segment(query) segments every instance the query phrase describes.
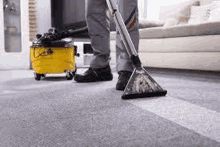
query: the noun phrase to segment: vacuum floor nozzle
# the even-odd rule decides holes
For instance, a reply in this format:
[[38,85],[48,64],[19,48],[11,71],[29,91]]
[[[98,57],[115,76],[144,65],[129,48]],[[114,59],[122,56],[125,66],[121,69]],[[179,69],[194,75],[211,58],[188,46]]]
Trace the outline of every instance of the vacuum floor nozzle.
[[141,98],[150,97],[165,96],[167,93],[167,91],[162,89],[162,87],[148,74],[146,70],[143,67],[139,69],[135,68],[132,74],[132,75],[129,80],[124,91],[124,94],[122,95],[122,99],[130,99]]
[[165,89],[164,91],[152,92],[141,93],[137,94],[139,93],[134,94],[136,93],[132,94],[124,94],[122,95],[122,99],[132,99],[139,98],[154,97],[164,96],[168,93],[167,92]]

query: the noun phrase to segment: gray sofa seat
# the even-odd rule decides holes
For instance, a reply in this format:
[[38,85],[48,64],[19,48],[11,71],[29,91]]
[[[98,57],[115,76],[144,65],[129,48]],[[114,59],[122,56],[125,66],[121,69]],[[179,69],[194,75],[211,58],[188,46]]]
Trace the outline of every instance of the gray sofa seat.
[[[185,37],[194,36],[213,35],[220,35],[220,22],[208,22],[204,23],[192,25],[188,24],[183,25],[179,25],[170,27],[153,27],[151,28],[139,29],[140,37],[140,39],[151,39],[162,38],[166,38]],[[115,38],[115,32],[112,32],[111,35],[111,40],[114,40]]]
[[189,24],[175,26],[169,27],[159,27],[144,29],[140,29],[139,31],[141,40],[142,39],[151,39],[162,38],[166,38],[185,37],[193,36],[212,35],[216,35],[220,34],[220,22],[209,22],[205,23],[193,25],[189,25]]
[[[179,25],[170,27],[156,27],[141,29],[139,29],[140,37],[140,39],[152,39],[167,38],[186,37],[193,36],[212,35],[219,35],[220,33],[220,22],[208,22],[204,23],[192,25],[188,24],[183,25]],[[114,40],[115,38],[115,32],[111,32],[111,40]]]

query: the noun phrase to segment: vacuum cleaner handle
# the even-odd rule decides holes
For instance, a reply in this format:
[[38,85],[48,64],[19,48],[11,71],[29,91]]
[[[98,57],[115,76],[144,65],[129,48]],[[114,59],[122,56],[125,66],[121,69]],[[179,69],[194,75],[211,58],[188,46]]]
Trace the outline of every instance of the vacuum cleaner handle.
[[141,63],[137,52],[133,43],[127,29],[122,17],[118,10],[118,8],[116,4],[113,0],[106,0],[107,4],[112,15],[114,15],[115,22],[119,30],[119,32],[121,36],[122,40],[129,55],[135,67],[136,66],[137,68],[141,67]]

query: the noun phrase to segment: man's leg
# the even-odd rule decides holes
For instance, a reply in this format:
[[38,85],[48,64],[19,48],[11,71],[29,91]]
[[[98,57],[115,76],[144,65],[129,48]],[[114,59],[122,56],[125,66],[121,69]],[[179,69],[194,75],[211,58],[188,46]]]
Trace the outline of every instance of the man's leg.
[[[136,50],[138,51],[139,41],[139,32],[138,27],[139,29],[138,11],[138,7],[137,0],[118,0],[118,2],[119,12],[120,12],[130,35],[132,41],[134,45]],[[119,78],[116,87],[117,90],[124,90],[125,86],[126,86],[129,79],[131,75],[133,70],[133,66],[129,56],[121,40],[121,38],[118,29],[116,28],[117,29],[116,36],[116,56],[117,66],[117,70],[119,74]]]
[[107,13],[108,7],[106,3],[106,0],[88,0],[87,13],[86,17],[89,33],[91,40],[91,44],[93,49],[94,55],[94,57],[90,65],[90,67],[95,68],[101,68],[106,66],[109,64],[110,48],[110,44],[109,40],[110,36],[110,25],[109,20],[107,16]]
[[112,80],[112,76],[111,71],[109,64],[110,56],[110,39],[109,41],[110,35],[110,24],[108,16],[107,18],[107,13],[108,7],[106,1],[107,0],[88,0],[87,5],[87,10],[86,19],[89,33],[91,41],[91,45],[93,49],[93,59],[91,62],[89,70],[83,75],[76,75],[74,79],[79,82],[90,82],[104,80]]

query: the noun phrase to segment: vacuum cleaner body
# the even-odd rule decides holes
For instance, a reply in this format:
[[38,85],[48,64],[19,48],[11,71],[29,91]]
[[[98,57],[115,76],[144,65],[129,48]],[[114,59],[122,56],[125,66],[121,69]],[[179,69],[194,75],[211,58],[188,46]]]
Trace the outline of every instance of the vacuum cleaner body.
[[46,32],[43,36],[39,34],[35,36],[38,37],[34,40],[32,45],[30,49],[30,56],[32,64],[32,68],[35,70],[34,76],[36,80],[39,80],[47,74],[53,74],[66,73],[66,76],[67,80],[72,80],[73,76],[75,75],[76,69],[75,56],[80,56],[77,52],[77,47],[73,45],[72,41],[71,40],[67,41],[63,40],[57,40],[53,38],[57,36],[58,36],[56,31],[54,28],[50,28],[47,34]]

